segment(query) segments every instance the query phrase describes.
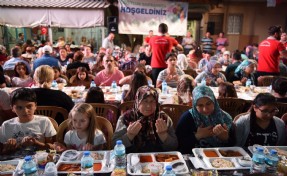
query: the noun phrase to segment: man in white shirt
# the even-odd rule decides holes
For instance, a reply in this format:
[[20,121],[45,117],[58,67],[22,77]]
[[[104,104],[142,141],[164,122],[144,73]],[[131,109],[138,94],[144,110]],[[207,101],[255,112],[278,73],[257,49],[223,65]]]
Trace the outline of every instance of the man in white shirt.
[[114,49],[114,45],[113,41],[115,36],[113,33],[109,33],[109,35],[104,39],[102,43],[102,47],[106,49],[110,48],[112,51]]

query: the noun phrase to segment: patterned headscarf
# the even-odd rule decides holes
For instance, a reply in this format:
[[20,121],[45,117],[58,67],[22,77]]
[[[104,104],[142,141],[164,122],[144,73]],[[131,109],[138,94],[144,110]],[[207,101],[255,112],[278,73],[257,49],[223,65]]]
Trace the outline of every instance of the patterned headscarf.
[[[124,124],[128,127],[130,123],[130,122],[134,122],[138,120],[140,120],[141,124],[142,124],[142,128],[137,136],[135,137],[134,142],[138,147],[144,145],[145,141],[154,142],[158,139],[158,137],[156,131],[155,123],[157,119],[159,116],[159,106],[158,99],[159,97],[157,92],[155,88],[151,87],[145,85],[145,86],[140,87],[137,91],[135,98],[135,102],[134,107],[133,109],[125,113],[123,118]],[[147,117],[142,114],[139,110],[139,106],[143,100],[149,97],[149,95],[153,97],[157,103],[156,105],[156,109],[154,113]],[[165,120],[168,119],[166,115],[161,113],[161,117]]]
[[219,77],[219,75],[216,75],[212,74],[212,67],[213,69],[216,64],[222,65],[217,61],[215,60],[211,60],[207,63],[205,71],[209,77],[212,77],[210,78],[215,79]]
[[[218,124],[222,124],[223,126],[224,122],[227,126],[229,130],[230,129],[232,125],[232,119],[230,115],[226,113],[220,108],[218,103],[214,95],[212,90],[209,87],[205,86],[198,86],[194,88],[193,93],[193,99],[192,106],[193,108],[189,110],[194,120],[196,127],[203,125],[203,127],[211,126],[215,126]],[[204,97],[209,98],[214,104],[214,109],[213,113],[208,116],[199,113],[196,107],[198,100]],[[215,137],[210,137],[204,139],[209,145],[220,146],[220,141]]]
[[249,60],[243,60],[245,61],[241,62],[241,64],[236,68],[235,73],[236,74],[240,72],[244,72],[244,71],[246,68],[247,67],[253,64],[254,64],[256,63],[252,60],[248,59]]

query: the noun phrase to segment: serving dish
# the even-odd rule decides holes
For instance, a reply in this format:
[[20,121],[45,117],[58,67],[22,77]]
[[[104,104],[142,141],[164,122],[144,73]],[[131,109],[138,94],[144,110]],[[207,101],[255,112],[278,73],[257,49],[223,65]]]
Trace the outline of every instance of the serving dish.
[[[64,152],[63,152],[59,160],[56,165],[58,169],[58,173],[81,173],[81,166],[80,168],[81,163],[81,159],[83,155],[83,151],[68,150]],[[94,159],[94,173],[108,173],[112,172],[115,166],[113,161],[115,160],[111,159],[112,152],[110,151],[90,151],[91,155]],[[72,155],[72,160],[66,160],[65,155]]]
[[184,159],[181,153],[179,152],[173,151],[175,152],[169,152],[149,153],[131,153],[127,155],[127,171],[129,175],[150,175],[151,167],[157,167],[158,170],[161,175],[164,171],[165,166],[170,165],[172,166],[176,174],[184,174],[188,173],[188,168]]
[[206,169],[225,170],[250,169],[251,165],[251,158],[245,150],[244,150],[240,147],[223,147],[219,148],[194,148],[192,151],[195,157],[190,157],[191,162],[195,165],[195,167]]
[[20,168],[22,164],[23,163],[19,160],[10,160],[8,161],[0,161],[0,175],[6,175],[11,174],[11,176],[16,169],[20,169]]

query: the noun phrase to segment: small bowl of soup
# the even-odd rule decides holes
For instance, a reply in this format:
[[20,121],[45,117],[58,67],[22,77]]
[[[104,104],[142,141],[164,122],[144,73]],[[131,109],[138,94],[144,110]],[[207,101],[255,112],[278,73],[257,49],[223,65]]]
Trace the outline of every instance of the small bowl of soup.
[[219,156],[215,150],[203,150],[203,154],[204,153],[206,157],[219,157]]

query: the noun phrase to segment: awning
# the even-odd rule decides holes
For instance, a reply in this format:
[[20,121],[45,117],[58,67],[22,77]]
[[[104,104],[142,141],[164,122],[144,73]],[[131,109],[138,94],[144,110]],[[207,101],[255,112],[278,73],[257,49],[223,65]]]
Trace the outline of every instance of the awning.
[[110,5],[104,1],[76,0],[15,0],[2,0],[0,3],[0,25],[6,25],[12,27],[25,27],[48,26],[52,27],[73,28],[83,28],[100,26],[104,26],[104,9]]

